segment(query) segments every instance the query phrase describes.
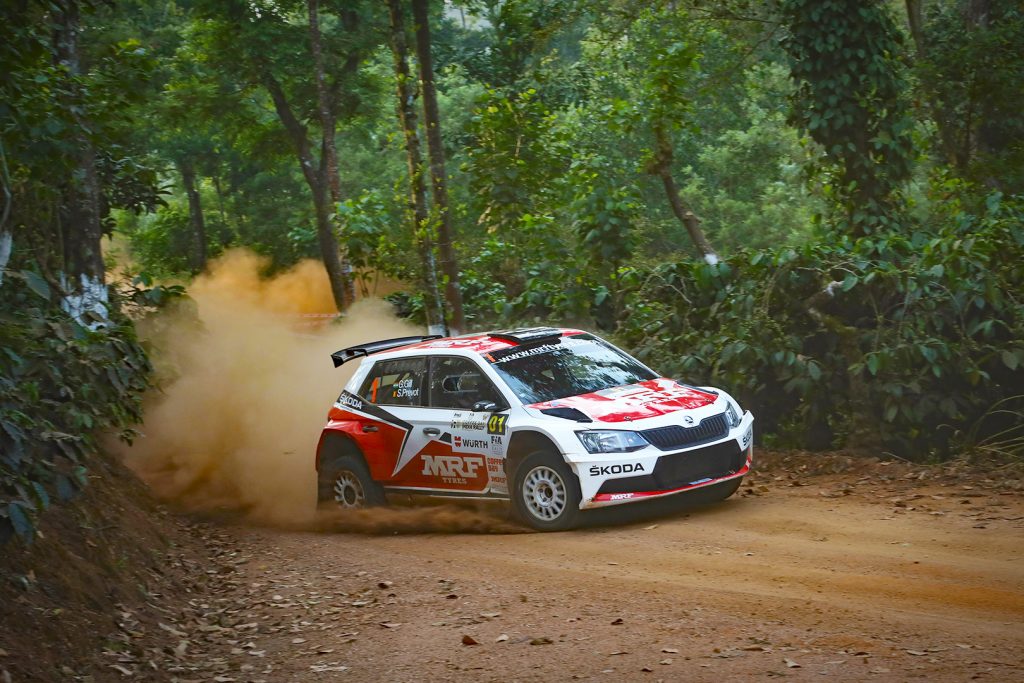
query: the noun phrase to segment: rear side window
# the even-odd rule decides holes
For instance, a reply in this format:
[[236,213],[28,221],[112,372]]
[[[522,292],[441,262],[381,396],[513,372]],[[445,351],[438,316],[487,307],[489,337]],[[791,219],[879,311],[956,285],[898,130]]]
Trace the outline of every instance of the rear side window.
[[490,401],[500,405],[506,403],[477,364],[463,357],[437,357],[432,362],[429,405],[436,408],[459,409],[470,410],[478,401]]
[[377,362],[369,372],[360,391],[360,396],[365,400],[378,405],[413,406],[421,406],[423,402],[426,373],[426,358],[404,358]]

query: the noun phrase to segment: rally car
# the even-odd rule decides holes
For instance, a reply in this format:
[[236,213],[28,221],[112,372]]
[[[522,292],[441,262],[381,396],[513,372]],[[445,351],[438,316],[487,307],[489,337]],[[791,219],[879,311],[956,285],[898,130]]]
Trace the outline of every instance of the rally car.
[[514,510],[525,523],[541,531],[572,528],[583,510],[703,489],[710,499],[723,499],[735,492],[752,463],[752,417],[722,390],[690,386],[662,377],[632,357],[594,335],[580,330],[544,327],[444,338],[433,336],[388,339],[343,349],[331,355],[336,367],[354,359],[365,358],[329,412],[316,455],[320,503],[350,508],[385,504],[389,492],[444,497],[510,499]]

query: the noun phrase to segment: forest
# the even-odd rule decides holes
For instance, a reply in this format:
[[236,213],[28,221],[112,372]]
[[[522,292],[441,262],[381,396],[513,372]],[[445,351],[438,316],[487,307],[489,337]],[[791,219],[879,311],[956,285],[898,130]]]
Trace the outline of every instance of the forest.
[[381,278],[399,284],[388,296],[398,313],[418,325],[452,334],[541,323],[574,325],[603,334],[671,378],[725,387],[758,416],[758,442],[775,447],[870,452],[921,463],[971,457],[1019,462],[1024,450],[1024,12],[1017,0],[724,0],[444,0],[12,0],[0,10],[0,536],[31,536],[38,513],[82,488],[100,431],[131,438],[154,374],[134,325],[149,314],[187,299],[190,280],[227,249],[246,248],[264,256],[272,274],[311,257],[323,263],[337,310],[343,313]]

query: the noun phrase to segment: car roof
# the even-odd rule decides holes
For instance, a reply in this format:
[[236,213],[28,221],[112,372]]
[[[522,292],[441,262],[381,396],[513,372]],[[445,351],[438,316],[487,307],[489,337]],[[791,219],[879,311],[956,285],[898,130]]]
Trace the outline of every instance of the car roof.
[[570,328],[551,328],[521,328],[513,330],[469,334],[456,337],[441,338],[419,342],[390,351],[387,355],[399,355],[411,351],[427,350],[432,351],[446,351],[459,350],[473,352],[480,355],[494,351],[536,342],[542,339],[558,338],[586,333],[581,330]]

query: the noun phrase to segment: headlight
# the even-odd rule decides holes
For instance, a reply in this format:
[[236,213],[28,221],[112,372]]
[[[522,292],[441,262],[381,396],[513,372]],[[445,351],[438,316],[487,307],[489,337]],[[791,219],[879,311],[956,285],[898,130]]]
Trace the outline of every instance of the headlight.
[[741,419],[736,409],[731,401],[727,401],[727,408],[726,413],[727,419],[730,429],[734,428],[740,424]]
[[630,452],[641,449],[647,446],[648,442],[636,432],[616,430],[592,430],[575,432],[589,453],[607,453]]

